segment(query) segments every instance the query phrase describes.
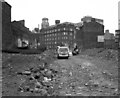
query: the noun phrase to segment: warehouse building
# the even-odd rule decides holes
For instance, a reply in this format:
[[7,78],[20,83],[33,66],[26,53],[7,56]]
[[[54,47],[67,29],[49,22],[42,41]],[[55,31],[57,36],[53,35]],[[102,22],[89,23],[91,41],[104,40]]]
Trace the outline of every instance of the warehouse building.
[[63,44],[69,44],[71,46],[75,43],[76,31],[74,24],[72,23],[66,22],[62,23],[61,24],[59,20],[56,20],[55,23],[56,24],[52,26],[48,26],[47,28],[44,26],[42,26],[46,28],[42,28],[41,31],[40,38],[38,38],[42,40],[40,40],[41,44],[43,44],[49,49],[55,49],[56,47],[57,46]]

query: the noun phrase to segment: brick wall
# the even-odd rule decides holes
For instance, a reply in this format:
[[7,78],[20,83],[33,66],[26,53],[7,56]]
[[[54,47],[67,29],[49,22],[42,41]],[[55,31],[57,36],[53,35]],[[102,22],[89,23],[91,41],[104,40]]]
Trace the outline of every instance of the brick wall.
[[6,2],[2,2],[2,50],[5,50],[10,48],[11,47],[12,39],[11,26],[11,6]]
[[100,35],[104,35],[104,26],[96,22],[90,22],[88,23],[84,23],[82,27],[81,27],[77,36],[79,36],[79,39],[82,39],[82,44],[83,48],[93,48],[98,47],[97,36]]

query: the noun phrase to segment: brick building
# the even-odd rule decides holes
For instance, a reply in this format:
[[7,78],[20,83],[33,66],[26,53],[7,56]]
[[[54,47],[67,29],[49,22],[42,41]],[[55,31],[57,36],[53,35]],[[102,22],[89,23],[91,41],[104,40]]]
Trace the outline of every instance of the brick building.
[[115,32],[115,37],[116,47],[120,49],[120,30],[115,30],[116,34]]
[[92,22],[90,21],[94,20],[98,23],[102,24],[103,26],[103,20],[101,19],[94,18],[90,16],[86,16],[82,18],[81,21],[84,22]]
[[25,27],[25,21],[23,20],[19,20],[21,21],[15,21],[11,22],[11,29],[13,37],[13,39],[12,48],[16,48],[21,46],[22,44],[22,42],[26,42],[28,45],[30,41],[30,36],[29,38],[31,31],[30,33],[29,28]]
[[77,44],[80,46],[81,43],[83,49],[84,48],[92,48],[99,47],[103,47],[103,44],[105,43],[99,43],[97,38],[99,37],[97,36],[104,35],[104,25],[103,25],[99,23],[95,21],[97,20],[93,20],[88,22],[83,22],[83,25],[79,28],[81,29],[77,31],[76,40],[77,40]]
[[11,5],[10,5],[6,2],[4,0],[0,0],[0,29],[1,27],[0,31],[1,29],[0,34],[2,34],[2,50],[10,49],[11,47],[12,40],[11,25]]
[[68,22],[60,23],[61,22],[57,20],[56,25],[45,27],[47,28],[43,28],[39,31],[41,32],[39,38],[41,40],[39,40],[41,44],[46,46],[46,47],[50,49],[54,49],[57,46],[63,43],[65,43],[69,45],[71,49],[73,47],[74,43],[77,43],[78,47],[81,48],[88,48],[103,47],[103,44],[105,43],[100,44],[100,47],[99,44],[97,41],[97,37],[100,35],[104,35],[104,27],[101,23],[97,22],[95,21],[97,20],[92,19],[92,20],[88,22],[72,23]]
[[42,28],[40,32],[41,32],[39,38],[42,45],[44,45],[49,49],[55,49],[56,47],[57,46],[62,44],[63,43],[69,44],[72,48],[72,46],[75,42],[75,39],[76,35],[75,37],[76,32],[75,27],[73,23],[66,22],[62,23],[56,22],[58,24],[51,26],[50,26],[46,28]]
[[115,38],[114,34],[109,32],[109,30],[106,30],[104,36],[104,47],[107,48],[111,48],[111,49],[115,48]]

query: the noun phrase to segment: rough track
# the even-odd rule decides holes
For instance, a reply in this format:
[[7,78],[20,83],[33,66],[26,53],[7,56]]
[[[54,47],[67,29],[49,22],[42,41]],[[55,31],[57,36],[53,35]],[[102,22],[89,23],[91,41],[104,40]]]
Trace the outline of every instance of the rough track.
[[[99,68],[93,63],[89,60],[73,56],[75,57],[72,57],[67,60],[59,60],[55,61],[53,65],[57,65],[58,70],[60,71],[59,78],[58,78],[60,86],[59,87],[60,89],[59,94],[62,95],[80,96],[105,96],[116,95],[118,90],[117,87],[117,80],[113,82],[112,79],[113,78],[111,74],[108,72],[103,72],[105,71]],[[51,66],[53,67],[55,66]]]

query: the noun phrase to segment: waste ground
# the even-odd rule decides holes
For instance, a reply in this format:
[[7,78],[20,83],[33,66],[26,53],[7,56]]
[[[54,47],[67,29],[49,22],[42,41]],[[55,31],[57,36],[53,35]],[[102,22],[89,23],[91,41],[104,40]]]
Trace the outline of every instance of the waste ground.
[[[118,61],[117,54],[118,54],[116,50],[111,50],[95,49],[91,50],[87,50],[83,52],[76,56],[73,56],[68,59],[57,59],[52,51],[47,51],[41,54],[30,55],[20,54],[9,54],[3,53],[2,60],[2,96],[115,96],[119,94],[118,89]],[[94,51],[93,53],[90,51]]]

